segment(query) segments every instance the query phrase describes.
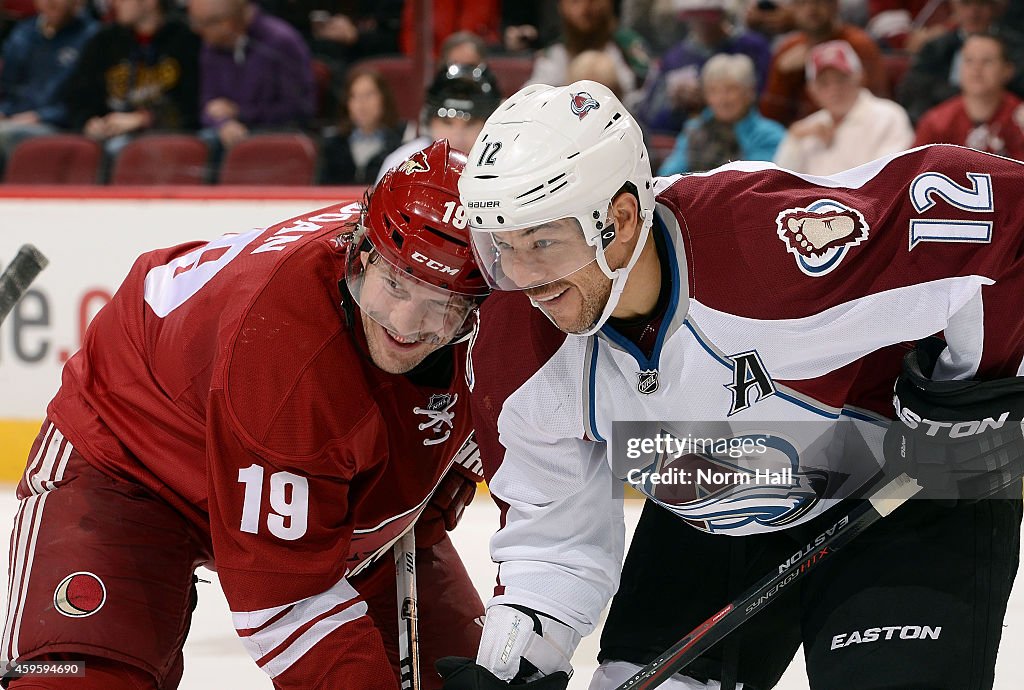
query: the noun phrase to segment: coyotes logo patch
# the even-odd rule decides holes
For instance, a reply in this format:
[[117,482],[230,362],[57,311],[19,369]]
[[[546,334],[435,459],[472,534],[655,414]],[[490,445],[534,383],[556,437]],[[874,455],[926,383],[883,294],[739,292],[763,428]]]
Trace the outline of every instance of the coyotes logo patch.
[[398,170],[407,174],[410,174],[429,171],[430,169],[424,150],[414,154],[408,159],[398,166]]
[[788,251],[794,255],[799,269],[808,276],[819,277],[828,274],[838,266],[850,248],[856,246],[869,237],[869,227],[861,212],[830,199],[821,199],[803,208],[790,208],[779,213],[776,220],[778,236],[786,245]]

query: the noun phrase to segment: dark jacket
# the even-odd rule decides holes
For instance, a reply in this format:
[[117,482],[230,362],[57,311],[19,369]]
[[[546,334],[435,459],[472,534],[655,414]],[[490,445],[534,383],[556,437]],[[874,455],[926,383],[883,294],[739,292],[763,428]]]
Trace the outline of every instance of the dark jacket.
[[175,130],[193,130],[198,127],[199,61],[200,40],[185,24],[176,20],[168,20],[145,46],[139,43],[131,29],[117,25],[109,25],[100,30],[85,47],[77,71],[68,84],[67,101],[72,125],[80,129],[90,118],[116,112],[147,110],[154,116],[153,128]]
[[0,74],[0,112],[6,116],[32,111],[36,112],[42,122],[63,128],[69,124],[63,94],[66,83],[76,68],[83,48],[99,28],[99,24],[83,12],[60,29],[49,39],[40,32],[38,19],[34,17],[21,21],[12,31],[3,47],[3,67]]
[[[950,82],[954,61],[965,40],[964,33],[957,28],[928,41],[915,57],[900,87],[897,100],[905,107],[912,121],[916,123],[926,111],[946,100],[960,94],[959,86]],[[1009,90],[1024,98],[1024,54],[1024,35],[1001,26],[996,29],[1006,44],[1008,56],[1015,67],[1015,73],[1008,86]]]
[[402,126],[392,130],[385,130],[385,145],[362,169],[356,166],[349,144],[349,135],[336,133],[325,136],[322,146],[322,156],[323,164],[321,176],[321,184],[348,185],[369,185],[375,181],[379,170],[387,156],[402,144]]

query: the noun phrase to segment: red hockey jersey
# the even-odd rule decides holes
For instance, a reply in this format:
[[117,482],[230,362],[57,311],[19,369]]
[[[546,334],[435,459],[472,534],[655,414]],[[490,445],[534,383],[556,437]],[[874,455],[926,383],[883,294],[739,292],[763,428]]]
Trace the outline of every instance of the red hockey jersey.
[[462,366],[463,347],[454,347],[451,382],[437,389],[379,370],[368,361],[361,326],[347,322],[338,283],[345,271],[344,231],[359,210],[353,205],[329,207],[268,228],[151,252],[140,256],[110,304],[96,315],[80,351],[65,366],[62,385],[47,414],[87,460],[105,472],[139,482],[169,501],[206,534],[238,631],[251,655],[281,688],[336,687],[340,677],[348,688],[381,686],[369,678],[393,677],[379,645],[366,643],[378,634],[349,578],[383,552],[417,519],[438,481],[457,457],[471,464],[475,459]]

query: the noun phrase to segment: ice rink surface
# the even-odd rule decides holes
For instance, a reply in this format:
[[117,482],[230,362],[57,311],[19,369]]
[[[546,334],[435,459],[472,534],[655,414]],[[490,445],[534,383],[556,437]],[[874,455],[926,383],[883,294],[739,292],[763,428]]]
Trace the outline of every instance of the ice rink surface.
[[[185,649],[185,674],[180,687],[184,690],[208,690],[271,689],[273,684],[249,658],[235,634],[226,602],[220,590],[215,573],[202,569],[197,573],[211,584],[200,584],[198,605]],[[486,495],[480,495],[467,510],[463,520],[452,536],[485,602],[494,584],[494,568],[488,557],[487,542],[497,523],[497,509]],[[1024,687],[1024,600],[1019,578],[1012,594],[1004,628],[995,686],[999,690],[1017,690]],[[576,671],[570,685],[571,690],[585,690],[596,664],[599,631],[583,640],[573,660]],[[0,484],[0,531],[6,544],[17,506],[13,486]],[[808,685],[803,668],[802,654],[798,654],[777,688],[781,690],[806,690]],[[630,534],[639,516],[642,503],[636,500],[627,502],[627,523]],[[2,589],[6,611],[7,586]]]

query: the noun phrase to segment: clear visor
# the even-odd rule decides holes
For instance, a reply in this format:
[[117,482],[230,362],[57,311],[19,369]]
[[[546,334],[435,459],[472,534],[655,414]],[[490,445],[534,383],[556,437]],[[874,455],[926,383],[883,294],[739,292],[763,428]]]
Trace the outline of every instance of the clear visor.
[[349,291],[360,310],[392,334],[404,340],[437,344],[445,344],[467,335],[473,325],[469,317],[477,305],[477,298],[449,291],[420,280],[391,263],[367,242],[363,250],[351,252],[345,280]]
[[472,230],[471,235],[478,262],[492,288],[508,291],[528,289],[555,282],[579,270],[597,260],[597,246],[587,241],[579,220],[575,217],[567,217],[523,229],[494,231]]

